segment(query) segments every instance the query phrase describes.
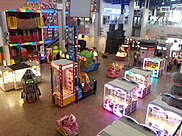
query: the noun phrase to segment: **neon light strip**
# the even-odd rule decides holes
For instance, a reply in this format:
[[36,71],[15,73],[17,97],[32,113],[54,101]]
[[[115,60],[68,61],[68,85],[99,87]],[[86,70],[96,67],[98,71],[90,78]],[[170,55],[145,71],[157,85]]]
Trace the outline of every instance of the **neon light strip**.
[[59,26],[45,26],[42,28],[59,28]]
[[13,9],[11,10],[6,10],[6,12],[27,12],[40,13],[42,11],[38,10],[31,10],[19,9]]
[[41,13],[57,13],[57,11],[52,9],[48,9],[50,10],[41,10]]
[[30,45],[38,45],[43,44],[43,41],[38,41],[40,42],[29,42],[18,44],[10,44],[10,47],[17,46]]

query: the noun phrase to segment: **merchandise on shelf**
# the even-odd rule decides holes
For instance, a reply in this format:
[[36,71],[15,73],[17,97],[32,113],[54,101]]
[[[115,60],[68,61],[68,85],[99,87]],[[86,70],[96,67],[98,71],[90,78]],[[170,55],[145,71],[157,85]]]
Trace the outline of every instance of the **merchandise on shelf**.
[[162,76],[164,71],[165,65],[165,59],[163,59],[155,57],[151,57],[149,58],[145,58],[143,62],[143,69],[152,71],[152,75],[150,76],[154,77],[158,78],[158,77]]
[[128,116],[124,116],[120,118],[115,121],[111,124],[106,127],[96,135],[99,136],[106,136],[104,135],[111,136],[115,136],[117,134],[119,136],[127,136],[125,135],[132,136],[157,136],[157,135],[156,131],[153,130],[142,124],[140,124],[134,119]]
[[[26,3],[22,9],[14,10],[7,10],[5,16],[6,14],[8,32],[10,33],[9,40],[10,38],[10,45],[9,43],[10,48],[10,52],[11,58],[18,59],[16,60],[21,61],[20,58],[21,57],[17,55],[17,48],[20,48],[22,46],[27,45],[30,47],[31,45],[35,45],[35,46],[43,44],[42,33],[42,29],[44,25],[43,20],[44,19],[40,16],[40,12],[31,10],[32,9],[34,9],[34,7],[32,7],[35,3],[31,4],[29,3],[27,7]],[[26,59],[27,55],[23,53],[22,58],[22,59]],[[18,47],[16,48],[12,48],[16,46]],[[38,4],[37,6],[40,4],[36,3]],[[27,9],[30,8],[30,10]],[[19,52],[21,52],[20,49]],[[30,57],[31,59],[33,58],[31,57]],[[31,56],[30,54],[29,56]],[[21,56],[21,53],[20,54]]]
[[120,66],[114,63],[112,63],[112,65],[111,63],[109,67],[106,75],[108,76],[106,77],[113,78],[118,78],[120,76],[119,73],[121,69],[120,70]]
[[35,51],[28,51],[27,57],[29,61],[30,61],[38,63],[40,62],[40,57],[39,52]]
[[[53,9],[46,9],[48,10],[44,10],[40,11],[42,12],[42,17],[44,21],[43,34],[44,39],[44,43],[48,44],[57,38],[59,34],[58,29],[59,28],[58,23],[58,13]],[[45,7],[45,2],[42,6],[45,8],[48,6]]]
[[63,107],[75,101],[75,92],[74,81],[75,75],[74,62],[73,62],[69,60],[63,59],[59,59],[61,60],[56,60],[51,62],[51,86],[53,101],[54,104],[59,106],[62,107]]
[[78,133],[78,124],[76,122],[76,117],[72,114],[68,116],[61,117],[55,121],[56,126],[58,133],[59,131],[62,135],[67,136],[76,136]]
[[[182,115],[181,117],[182,110],[177,108],[175,107],[177,107],[175,99],[171,95],[171,99],[169,96],[166,98],[164,98],[164,96],[158,96],[158,97],[148,104],[147,113],[146,117],[145,124],[150,127],[157,131],[159,135],[164,136],[172,136],[175,132],[180,124],[182,120]],[[175,136],[181,136],[182,134],[182,127],[181,127]],[[178,100],[178,106],[182,104],[182,102],[179,103],[180,100]],[[167,102],[163,100],[167,99],[168,102]],[[171,105],[172,103],[176,105],[172,106]],[[167,103],[170,102],[171,104]]]
[[116,60],[123,60],[127,57],[129,56],[130,50],[130,45],[121,45],[119,48],[118,52],[116,54]]
[[40,89],[38,87],[38,79],[36,75],[29,69],[27,70],[26,71],[21,80],[23,85],[22,98],[22,100],[23,98],[25,102],[34,102],[39,99],[40,94],[41,96]]
[[20,89],[24,86],[22,86],[22,82],[21,80],[25,72],[25,71],[29,69],[33,71],[36,76],[37,76],[40,82],[41,77],[40,70],[40,65],[36,63],[32,62],[23,62],[25,63],[16,64],[5,67],[6,66],[1,66],[0,68],[0,72],[1,78],[0,76],[1,83],[0,81],[0,86],[2,90],[7,91],[15,89]]
[[125,78],[138,84],[139,86],[140,87],[136,90],[135,91],[137,92],[132,92],[140,98],[142,98],[146,95],[150,93],[151,86],[150,79],[151,72],[149,71],[148,71],[141,69],[137,68],[133,68],[127,71],[125,71]]
[[137,108],[137,103],[138,101],[137,96],[135,96],[132,92],[138,88],[138,86],[136,83],[132,83],[123,78],[119,78],[105,84],[104,87],[104,103],[103,105],[105,109],[109,111],[114,113],[115,115],[119,116],[128,115]]

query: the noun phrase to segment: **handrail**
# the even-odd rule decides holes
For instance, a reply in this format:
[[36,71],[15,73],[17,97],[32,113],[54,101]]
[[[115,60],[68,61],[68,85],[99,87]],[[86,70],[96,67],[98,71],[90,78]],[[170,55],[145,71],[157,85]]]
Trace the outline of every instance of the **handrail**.
[[58,36],[53,40],[55,41],[53,41],[44,47],[44,50],[49,47],[50,47],[55,44],[55,43],[59,41],[59,36]]

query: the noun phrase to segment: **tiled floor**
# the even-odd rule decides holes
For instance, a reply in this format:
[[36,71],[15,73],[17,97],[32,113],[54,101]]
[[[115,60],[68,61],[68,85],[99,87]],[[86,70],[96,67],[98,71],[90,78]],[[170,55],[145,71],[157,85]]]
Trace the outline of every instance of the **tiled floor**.
[[[91,75],[89,76],[98,80],[98,87],[96,95],[92,95],[81,101],[72,104],[64,108],[60,108],[53,105],[51,101],[50,84],[50,73],[48,64],[42,64],[42,77],[43,79],[41,84],[39,84],[42,94],[39,101],[35,103],[31,103],[27,104],[22,102],[20,95],[21,90],[17,91],[13,91],[7,92],[0,91],[0,136],[56,136],[60,135],[56,131],[54,122],[58,117],[66,115],[73,114],[77,117],[77,121],[79,125],[79,136],[94,136],[102,129],[110,123],[117,119],[118,117],[109,112],[103,109],[102,105],[103,101],[103,84],[113,79],[106,78],[106,70],[108,66],[111,62],[115,61],[114,55],[110,55],[110,57],[106,59],[100,58],[101,65],[99,70],[88,74]],[[144,123],[147,104],[156,97],[159,93],[163,92],[167,92],[167,88],[169,87],[172,82],[165,74],[164,76],[158,79],[152,79],[152,92],[147,96],[143,99],[139,99],[139,108],[130,115],[141,123]],[[129,63],[128,61],[123,62],[117,62],[122,65]],[[121,75],[124,73],[122,71]]]

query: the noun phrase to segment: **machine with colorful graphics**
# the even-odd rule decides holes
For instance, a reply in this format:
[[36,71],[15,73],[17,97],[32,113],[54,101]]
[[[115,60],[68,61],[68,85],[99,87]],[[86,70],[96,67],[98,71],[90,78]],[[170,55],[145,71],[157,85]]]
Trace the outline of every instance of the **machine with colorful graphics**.
[[96,55],[95,51],[82,51],[82,53],[81,51],[79,55],[86,58],[86,72],[91,72],[97,70],[99,68],[100,64],[97,59],[96,56]]

